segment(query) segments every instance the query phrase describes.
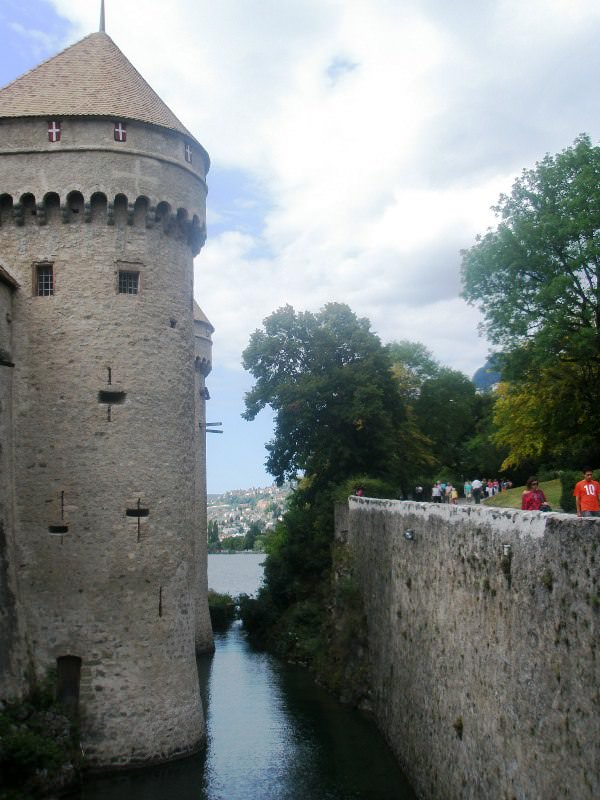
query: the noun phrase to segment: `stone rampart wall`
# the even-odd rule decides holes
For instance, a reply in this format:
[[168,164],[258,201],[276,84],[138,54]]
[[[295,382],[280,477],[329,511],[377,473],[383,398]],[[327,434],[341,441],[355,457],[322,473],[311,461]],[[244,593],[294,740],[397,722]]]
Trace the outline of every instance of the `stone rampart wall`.
[[600,520],[582,520],[561,514],[488,509],[480,506],[438,506],[431,504],[351,498],[348,507],[337,510],[337,538],[348,543],[356,578],[363,590],[373,671],[373,707],[377,720],[421,797],[434,800],[570,798],[584,800],[600,797],[600,654],[598,650],[600,623]]

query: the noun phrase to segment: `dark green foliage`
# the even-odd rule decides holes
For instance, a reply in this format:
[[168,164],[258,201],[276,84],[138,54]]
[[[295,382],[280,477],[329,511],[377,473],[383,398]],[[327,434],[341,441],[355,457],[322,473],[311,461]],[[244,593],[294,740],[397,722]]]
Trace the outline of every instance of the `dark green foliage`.
[[555,156],[548,155],[531,170],[524,171],[508,196],[502,195],[495,210],[500,220],[498,227],[479,237],[475,246],[463,254],[463,297],[483,310],[487,335],[503,352],[498,356],[503,379],[511,385],[505,396],[501,438],[510,445],[512,463],[517,464],[529,458],[573,467],[585,461],[600,462],[600,331],[600,147],[593,147],[588,136],[580,136],[573,145]]
[[365,475],[360,475],[346,479],[333,493],[333,498],[335,502],[346,502],[347,498],[352,495],[356,495],[358,490],[362,490],[364,496],[374,498],[384,498],[393,499],[397,497],[398,488],[385,481]]
[[251,550],[254,548],[256,540],[260,536],[264,529],[264,524],[258,522],[254,522],[250,524],[250,525],[245,536],[244,541],[244,550]]
[[334,486],[317,490],[309,480],[305,480],[288,498],[288,508],[283,519],[266,541],[267,555],[265,563],[264,584],[255,599],[244,600],[240,605],[240,615],[245,626],[255,640],[287,659],[310,664],[318,649],[328,601],[333,531]]
[[208,596],[208,605],[212,627],[214,632],[221,632],[226,630],[234,619],[236,614],[236,605],[234,600],[229,594],[223,593],[218,593],[209,589]]
[[492,393],[488,392],[482,394],[476,394],[471,407],[473,415],[470,428],[462,442],[458,444],[457,448],[460,455],[460,475],[472,478],[479,476],[497,477],[500,466],[506,457],[507,451],[494,442],[493,408],[496,396]]
[[72,785],[83,763],[79,750],[77,726],[55,702],[53,695],[54,676],[50,675],[45,681],[36,686],[29,696],[20,702],[5,705],[0,714],[0,798],[8,800],[25,800],[44,796],[50,791]]
[[[580,469],[579,471],[571,470],[565,470],[560,472],[561,491],[560,504],[561,509],[566,513],[576,513],[576,504],[573,492],[576,483],[583,479],[583,471]],[[596,470],[593,474],[594,479],[600,481],[600,470]]]
[[208,548],[209,552],[217,552],[220,548],[218,525],[218,523],[215,519],[208,522],[207,532],[208,534]]
[[439,363],[435,360],[432,354],[422,343],[405,340],[390,343],[386,347],[394,366],[394,370],[400,389],[400,394],[410,400],[418,398],[421,387],[425,382],[438,376],[441,368]]
[[331,613],[327,615],[321,631],[322,646],[315,657],[314,667],[321,683],[345,701],[357,705],[367,698],[370,686],[367,629],[362,593],[352,575],[352,571],[346,571],[341,563],[347,556],[347,551],[341,550],[336,555],[330,597]]
[[13,730],[6,724],[1,732],[2,742],[0,754],[4,779],[14,785],[19,785],[37,770],[55,770],[61,765],[64,754],[60,746],[42,734],[27,730]]
[[474,384],[463,374],[454,370],[442,368],[435,377],[430,378],[422,384],[419,395],[414,404],[415,417],[421,430],[426,432],[432,443],[433,454],[437,467],[446,466],[459,475],[464,472],[462,453],[464,443],[475,428],[477,397]]
[[391,362],[387,352],[376,335],[370,331],[368,319],[359,319],[346,305],[330,303],[317,313],[297,312],[289,306],[279,309],[264,320],[264,330],[255,331],[243,355],[244,366],[255,377],[255,386],[247,393],[245,418],[251,420],[268,404],[275,412],[275,430],[273,440],[267,444],[267,468],[278,484],[305,474],[322,487],[344,480],[348,475],[364,472],[399,483],[406,469],[400,450],[405,419],[404,407],[391,373]]
[[563,470],[560,475],[561,489],[560,508],[566,513],[575,513],[576,509],[576,503],[573,494],[574,487],[577,482],[582,479],[582,473],[572,470]]
[[376,492],[396,496],[401,486],[409,481],[416,459],[409,457],[413,438],[388,352],[365,319],[359,319],[346,305],[331,303],[315,314],[309,312],[297,313],[289,306],[279,309],[264,320],[264,329],[255,331],[243,355],[244,365],[255,377],[255,385],[246,397],[246,418],[251,420],[268,404],[275,410],[275,436],[267,446],[267,467],[280,486],[285,480],[303,478],[291,496],[283,519],[266,541],[265,584],[255,600],[241,602],[241,615],[246,627],[284,657],[312,664],[321,647],[329,595],[334,502],[341,484],[345,493],[356,479]]
[[[415,482],[427,486],[434,480],[443,478],[457,485],[467,476],[497,475],[500,464],[506,455],[493,441],[492,409],[495,397],[490,393],[477,394],[474,383],[461,373],[441,366],[423,344],[405,341],[386,346],[393,361],[393,373],[397,383],[397,389],[405,401],[408,421],[406,426],[411,426],[410,448],[405,449],[405,456],[415,467]],[[412,487],[404,494],[412,494]]]
[[274,607],[269,593],[264,589],[260,589],[256,598],[243,594],[239,596],[239,614],[243,624],[244,628],[252,638],[255,643],[265,644],[268,637],[268,632],[274,629],[278,619],[278,610]]
[[219,549],[222,552],[242,552],[245,548],[245,536],[241,535],[234,536],[229,536],[225,538],[220,542]]

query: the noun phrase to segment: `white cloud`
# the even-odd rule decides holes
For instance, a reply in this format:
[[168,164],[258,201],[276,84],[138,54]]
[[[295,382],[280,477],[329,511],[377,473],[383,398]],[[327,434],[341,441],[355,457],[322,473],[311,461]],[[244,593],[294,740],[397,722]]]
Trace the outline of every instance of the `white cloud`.
[[[524,167],[569,145],[582,130],[599,139],[600,107],[595,101],[600,70],[600,3],[596,0],[368,0],[149,0],[107,0],[107,31],[124,53],[210,153],[214,169],[209,175],[209,238],[195,265],[197,299],[214,326],[214,404],[231,434],[209,444],[224,464],[209,470],[214,488],[247,483],[250,467],[264,459],[250,444],[243,459],[237,445],[253,434],[238,428],[242,389],[251,378],[240,373],[241,354],[252,332],[270,312],[289,301],[296,309],[316,310],[329,300],[347,302],[358,315],[368,317],[384,342],[406,338],[423,342],[442,363],[471,374],[485,362],[488,346],[476,333],[480,314],[460,300],[460,249],[471,247],[475,235],[495,222],[490,207]],[[98,29],[99,0],[46,0],[73,23],[72,41]],[[246,478],[232,477],[237,461]]]
[[[219,182],[219,169],[248,175],[247,185],[260,187],[260,198],[241,188],[228,205],[219,192],[209,194],[209,240],[196,262],[196,297],[215,326],[215,358],[236,369],[249,336],[265,316],[287,301],[299,308],[316,309],[329,300],[347,301],[357,313],[368,316],[384,339],[407,337],[423,341],[441,360],[472,373],[484,359],[487,345],[476,337],[477,314],[459,299],[459,252],[494,221],[489,209],[525,165],[570,143],[583,129],[598,136],[600,110],[587,99],[594,94],[600,59],[596,43],[600,32],[600,4],[595,0],[485,0],[475,4],[469,0],[406,0],[402,4],[381,0],[222,0],[218,4],[195,0],[145,0],[141,14],[139,0],[107,3],[107,30],[124,52],[210,152],[215,169],[208,182]],[[53,6],[74,21],[76,38],[98,27],[97,0],[51,0]]]
[[47,33],[33,28],[28,28],[17,22],[9,22],[9,28],[18,35],[31,39],[35,43],[37,52],[45,54],[57,46],[56,38]]

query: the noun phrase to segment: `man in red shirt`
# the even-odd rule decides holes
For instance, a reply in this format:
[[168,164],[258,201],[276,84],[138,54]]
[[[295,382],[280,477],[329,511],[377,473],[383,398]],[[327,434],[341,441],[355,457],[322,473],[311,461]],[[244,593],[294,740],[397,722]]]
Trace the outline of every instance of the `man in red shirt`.
[[584,479],[578,482],[575,487],[573,493],[576,499],[577,513],[578,517],[600,517],[600,505],[599,501],[600,493],[600,483],[593,479],[592,469],[584,469]]

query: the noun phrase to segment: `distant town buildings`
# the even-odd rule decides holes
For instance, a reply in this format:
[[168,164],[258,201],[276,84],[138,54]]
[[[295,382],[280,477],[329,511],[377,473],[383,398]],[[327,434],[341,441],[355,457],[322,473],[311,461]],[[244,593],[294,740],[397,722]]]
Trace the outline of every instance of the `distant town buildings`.
[[273,529],[285,510],[287,498],[291,491],[290,486],[286,484],[282,488],[275,485],[269,487],[234,490],[221,494],[208,494],[207,514],[209,523],[217,522],[219,541],[234,536],[244,536],[255,522],[261,529],[266,531]]

